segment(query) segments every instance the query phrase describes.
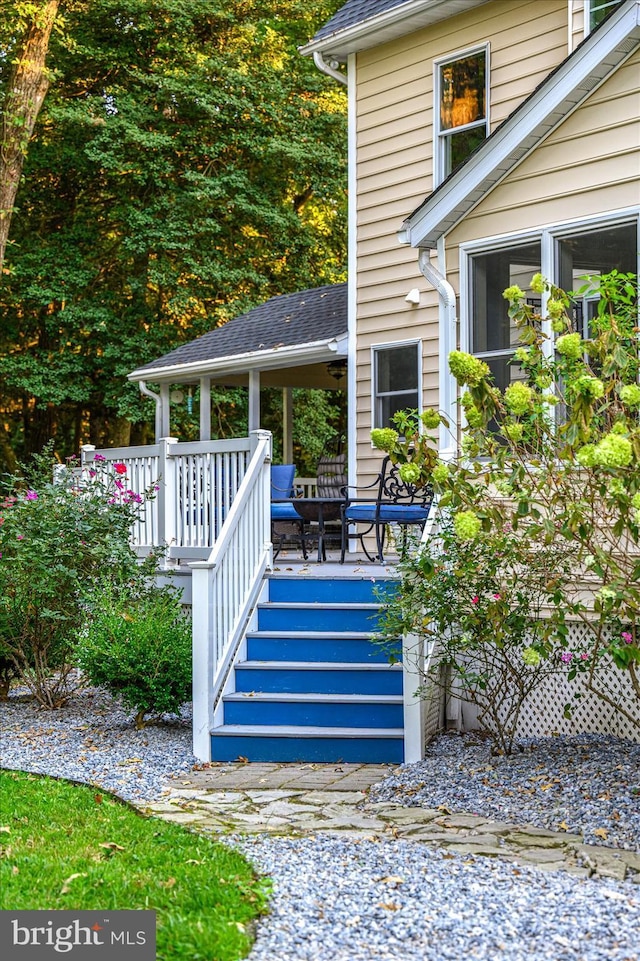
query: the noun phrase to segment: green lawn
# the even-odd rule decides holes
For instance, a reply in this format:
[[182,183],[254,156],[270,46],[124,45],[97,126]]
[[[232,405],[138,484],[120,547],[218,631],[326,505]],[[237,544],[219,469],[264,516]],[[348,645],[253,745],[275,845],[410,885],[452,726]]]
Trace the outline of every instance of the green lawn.
[[0,771],[0,909],[98,909],[117,910],[152,909],[157,911],[157,961],[229,961],[247,956],[252,942],[252,923],[266,907],[270,883],[257,878],[250,864],[237,852],[174,824],[146,817],[97,789],[19,772]]

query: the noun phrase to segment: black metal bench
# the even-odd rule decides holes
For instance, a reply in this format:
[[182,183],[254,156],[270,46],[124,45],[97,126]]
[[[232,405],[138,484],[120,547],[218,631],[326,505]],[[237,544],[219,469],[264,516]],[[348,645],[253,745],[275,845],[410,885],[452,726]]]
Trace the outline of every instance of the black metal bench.
[[[406,543],[406,531],[409,526],[418,525],[422,528],[427,520],[433,497],[432,489],[426,486],[418,487],[403,480],[399,472],[399,465],[393,464],[388,456],[383,461],[381,470],[373,483],[365,487],[344,489],[344,500],[341,506],[342,527],[341,548],[341,563],[344,563],[349,537],[354,537],[360,541],[363,550],[369,560],[384,563],[384,549],[387,527],[392,524],[401,527],[404,535],[403,550]],[[377,552],[374,557],[365,545],[365,538],[374,531]],[[358,527],[364,528],[358,533]]]

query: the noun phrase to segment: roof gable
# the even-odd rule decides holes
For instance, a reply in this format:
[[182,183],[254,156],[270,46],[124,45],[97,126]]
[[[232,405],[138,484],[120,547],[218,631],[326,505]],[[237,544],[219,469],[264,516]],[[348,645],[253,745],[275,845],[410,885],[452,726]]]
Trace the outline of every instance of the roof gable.
[[477,149],[468,159],[428,196],[404,223],[400,236],[401,241],[416,247],[435,247],[438,239],[452,229],[512,170],[534,149],[634,52],[640,43],[640,0],[625,0],[591,35],[587,37]]
[[248,355],[271,355],[307,345],[324,344],[343,338],[347,331],[347,283],[325,286],[272,298],[249,312],[237,317],[131,373],[129,379],[141,379],[174,373],[179,370],[203,368],[207,365],[218,368]]

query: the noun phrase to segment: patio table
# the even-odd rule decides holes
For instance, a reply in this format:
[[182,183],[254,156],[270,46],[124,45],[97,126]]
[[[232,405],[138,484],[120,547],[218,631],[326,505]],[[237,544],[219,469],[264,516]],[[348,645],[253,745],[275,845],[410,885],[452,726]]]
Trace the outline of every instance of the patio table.
[[317,562],[322,563],[326,558],[325,540],[327,533],[325,525],[327,521],[339,520],[341,516],[340,508],[343,502],[343,498],[327,497],[314,497],[310,498],[294,498],[291,502],[294,508],[306,524],[318,523],[318,547]]

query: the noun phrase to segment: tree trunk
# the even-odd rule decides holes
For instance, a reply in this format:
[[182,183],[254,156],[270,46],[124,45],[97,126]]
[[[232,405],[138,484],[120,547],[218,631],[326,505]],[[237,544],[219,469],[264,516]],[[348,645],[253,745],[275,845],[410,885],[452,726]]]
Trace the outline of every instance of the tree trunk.
[[7,93],[4,107],[0,145],[0,277],[1,281],[12,213],[29,141],[32,135],[36,120],[49,85],[45,64],[51,32],[59,7],[59,0],[43,0],[41,7],[32,17],[7,83]]

